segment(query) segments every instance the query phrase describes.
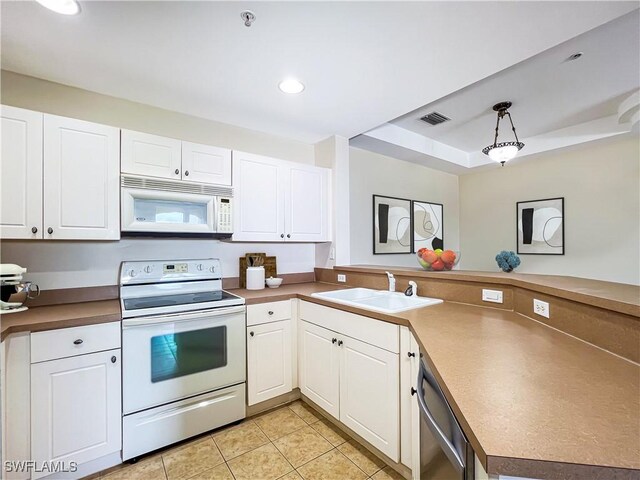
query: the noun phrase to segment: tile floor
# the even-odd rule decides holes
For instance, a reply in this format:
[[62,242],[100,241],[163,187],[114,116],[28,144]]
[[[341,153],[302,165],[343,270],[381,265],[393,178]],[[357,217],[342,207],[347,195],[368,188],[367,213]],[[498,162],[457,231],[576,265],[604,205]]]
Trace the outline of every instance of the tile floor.
[[126,464],[96,477],[102,480],[176,480],[180,479],[203,480],[293,480],[297,479],[314,480],[399,480],[403,478],[358,443],[341,432],[304,403],[299,401],[244,421],[239,425],[220,429],[143,458],[133,465]]

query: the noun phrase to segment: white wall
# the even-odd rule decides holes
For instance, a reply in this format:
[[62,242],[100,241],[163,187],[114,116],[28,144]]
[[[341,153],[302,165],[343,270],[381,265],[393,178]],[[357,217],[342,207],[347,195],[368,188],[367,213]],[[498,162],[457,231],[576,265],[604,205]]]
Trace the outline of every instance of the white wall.
[[[179,259],[203,257],[221,257],[225,277],[238,277],[238,258],[248,252],[265,252],[269,255],[277,255],[278,273],[312,272],[315,265],[315,246],[311,244],[264,244],[219,242],[212,240],[142,239],[128,239],[117,242],[2,241],[0,254],[2,263],[17,263],[29,269],[28,279],[36,282],[44,289],[116,284],[120,261],[171,258]],[[310,164],[314,164],[315,146],[238,127],[161,109],[5,71],[1,71],[0,100],[3,104],[86,120],[190,141],[220,146]]]
[[357,148],[350,147],[349,187],[350,229],[350,264],[361,264],[419,266],[414,254],[373,255],[373,214],[372,197],[375,194],[444,204],[444,243],[446,248],[457,250],[459,245],[459,196],[457,176]]
[[278,273],[313,272],[315,259],[313,244],[285,244],[231,243],[200,239],[124,239],[117,242],[73,242],[51,241],[2,241],[0,255],[2,263],[15,263],[29,269],[24,279],[35,282],[43,289],[67,288],[118,284],[120,262],[127,260],[140,260],[214,258],[221,258],[224,277],[238,277],[239,258],[249,252],[263,252],[277,257]]
[[516,202],[555,197],[565,197],[565,255],[519,255],[522,262],[516,272],[577,276],[640,285],[640,149],[637,135],[584,145],[570,151],[552,153],[518,164],[510,164],[487,171],[460,177],[460,191],[461,257],[465,269],[473,270],[499,271],[494,258],[500,250],[516,250]]

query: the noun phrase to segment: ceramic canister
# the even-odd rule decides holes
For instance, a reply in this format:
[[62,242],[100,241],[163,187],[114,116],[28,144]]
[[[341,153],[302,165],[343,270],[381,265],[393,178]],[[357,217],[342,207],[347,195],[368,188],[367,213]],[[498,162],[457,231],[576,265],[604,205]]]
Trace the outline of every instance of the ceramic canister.
[[263,265],[258,267],[248,267],[246,274],[246,288],[249,290],[259,290],[265,288],[265,271]]

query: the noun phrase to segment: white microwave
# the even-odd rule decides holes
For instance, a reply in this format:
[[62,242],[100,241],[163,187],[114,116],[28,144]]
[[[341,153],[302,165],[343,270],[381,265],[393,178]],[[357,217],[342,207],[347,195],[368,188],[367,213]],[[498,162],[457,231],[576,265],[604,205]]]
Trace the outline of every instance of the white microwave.
[[121,175],[121,231],[124,236],[174,236],[228,238],[233,234],[232,188],[181,181],[168,180],[128,175]]

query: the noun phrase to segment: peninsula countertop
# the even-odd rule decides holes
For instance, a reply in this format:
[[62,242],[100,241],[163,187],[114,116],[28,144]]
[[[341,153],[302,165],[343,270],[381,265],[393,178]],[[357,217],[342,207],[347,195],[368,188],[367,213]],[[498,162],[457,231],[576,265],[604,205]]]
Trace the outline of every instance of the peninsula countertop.
[[233,290],[251,304],[295,298],[410,327],[482,464],[489,474],[556,479],[640,478],[640,366],[634,363],[512,311],[448,302],[442,304],[395,314],[383,314],[335,303],[311,296],[313,293],[345,287],[331,284],[308,283],[258,291]]

